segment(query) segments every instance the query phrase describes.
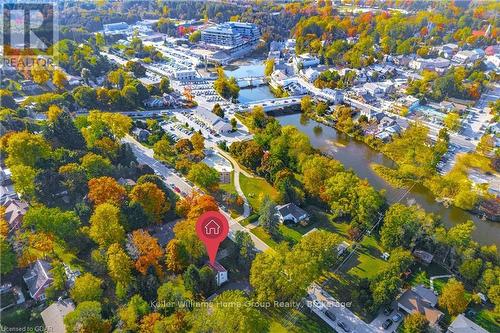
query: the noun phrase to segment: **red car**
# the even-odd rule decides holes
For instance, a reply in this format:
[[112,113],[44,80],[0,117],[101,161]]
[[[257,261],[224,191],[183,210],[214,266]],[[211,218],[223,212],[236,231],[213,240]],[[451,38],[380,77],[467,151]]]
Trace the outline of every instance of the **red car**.
[[179,188],[178,187],[174,187],[175,192],[180,193],[181,192]]

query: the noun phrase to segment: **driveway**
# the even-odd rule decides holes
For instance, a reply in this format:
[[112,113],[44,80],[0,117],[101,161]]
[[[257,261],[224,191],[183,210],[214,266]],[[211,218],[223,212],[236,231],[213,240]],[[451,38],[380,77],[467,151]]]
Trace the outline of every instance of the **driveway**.
[[393,317],[397,312],[397,311],[393,309],[397,309],[397,304],[394,302],[391,306],[393,310],[388,316],[384,315],[383,310],[382,308],[379,313],[375,319],[369,325],[378,329],[378,332],[382,332],[391,333],[395,332],[399,326],[402,322],[402,320],[395,322],[387,329],[383,329],[382,324],[388,319]]
[[[381,333],[385,331],[366,323],[348,309],[347,304],[343,305],[338,302],[338,301],[316,284],[314,282],[308,290],[308,294],[311,300],[309,304],[312,310],[337,332],[345,332],[342,328],[338,326],[339,321],[345,323],[349,331],[349,332],[364,333]],[[337,320],[333,321],[325,315],[326,309],[335,315],[336,319]],[[314,302],[321,303],[320,307],[314,305]]]

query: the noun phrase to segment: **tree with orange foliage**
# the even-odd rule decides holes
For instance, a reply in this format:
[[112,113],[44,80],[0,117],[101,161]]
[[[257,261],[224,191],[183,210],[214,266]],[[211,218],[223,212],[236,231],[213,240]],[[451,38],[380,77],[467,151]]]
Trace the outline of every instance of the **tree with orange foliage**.
[[122,203],[126,196],[126,189],[117,182],[114,178],[105,176],[104,177],[94,178],[89,180],[88,184],[89,190],[88,197],[91,202],[96,206],[104,203],[108,203],[113,205],[118,206]]
[[163,250],[159,245],[156,239],[150,235],[147,231],[141,229],[133,232],[131,241],[135,252],[133,256],[136,257],[135,267],[141,274],[146,275],[149,267],[153,266],[158,276],[161,277],[163,276],[163,272],[160,263],[160,261],[163,256]]
[[144,316],[141,320],[140,325],[140,332],[143,333],[154,333],[155,331],[154,327],[156,323],[160,320],[161,320],[161,316],[158,312],[154,312]]
[[18,239],[22,245],[23,251],[18,261],[20,267],[26,267],[32,263],[39,259],[43,259],[49,256],[49,254],[52,254],[54,247],[54,236],[51,234],[43,232],[37,232],[35,233],[27,231],[19,235]]
[[203,194],[205,195],[198,195],[194,197],[193,203],[187,215],[188,219],[196,219],[204,213],[210,211],[218,211],[219,209],[217,203],[213,197],[209,195]]
[[165,193],[155,184],[150,182],[146,182],[141,184],[137,184],[132,190],[130,194],[131,200],[140,204],[148,215],[151,216],[152,220],[160,223],[165,213],[170,207],[170,203],[166,197]]

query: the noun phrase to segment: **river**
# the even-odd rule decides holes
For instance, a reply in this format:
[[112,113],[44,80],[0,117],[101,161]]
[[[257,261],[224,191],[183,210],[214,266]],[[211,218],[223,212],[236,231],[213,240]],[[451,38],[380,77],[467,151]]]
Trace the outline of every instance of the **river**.
[[[380,153],[374,150],[364,143],[357,141],[333,128],[304,117],[300,113],[276,117],[282,125],[293,125],[309,137],[312,145],[323,152],[330,154],[336,159],[343,163],[345,167],[353,170],[359,177],[367,179],[373,187],[379,190],[385,190],[385,194],[389,203],[393,203],[399,200],[408,191],[404,189],[399,189],[392,186],[380,177],[371,169],[370,164],[375,163],[393,167],[394,162]],[[416,203],[427,211],[440,215],[443,223],[448,227],[470,220],[475,222],[476,228],[473,234],[473,239],[483,245],[495,244],[500,248],[500,223],[482,220],[477,216],[454,206],[447,207],[435,201],[434,196],[424,186],[416,185],[400,202],[407,204]]]
[[[343,163],[346,168],[351,168],[359,177],[367,179],[377,190],[385,190],[385,194],[389,203],[393,203],[399,200],[408,191],[404,189],[399,189],[392,186],[380,177],[371,169],[370,164],[376,163],[391,167],[395,165],[393,161],[361,142],[357,141],[333,128],[303,117],[299,114],[294,114],[276,117],[282,125],[293,125],[309,136],[312,146],[322,151],[330,154],[336,159]],[[500,249],[500,223],[482,220],[477,216],[454,206],[447,207],[437,202],[431,192],[421,185],[416,185],[400,202],[410,204],[416,203],[427,211],[440,215],[443,223],[448,227],[470,220],[475,222],[476,228],[473,234],[473,239],[484,245],[496,244]],[[225,69],[226,74],[237,78],[262,75],[264,71],[262,60],[253,60],[247,61],[243,60],[239,62],[237,66],[230,66]],[[239,101],[243,103],[274,97],[267,86],[260,86],[255,88],[245,88],[240,90]]]

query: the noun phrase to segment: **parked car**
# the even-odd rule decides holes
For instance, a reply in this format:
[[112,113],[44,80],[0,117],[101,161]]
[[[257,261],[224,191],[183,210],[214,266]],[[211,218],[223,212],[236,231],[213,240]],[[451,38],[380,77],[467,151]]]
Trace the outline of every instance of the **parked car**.
[[392,324],[393,323],[392,319],[387,319],[382,325],[383,328],[385,329],[389,328]]
[[399,322],[403,317],[398,311],[392,318],[393,321],[395,322]]
[[349,328],[346,326],[348,325],[343,322],[341,320],[339,323],[338,321],[338,326],[344,330],[345,332],[349,332]]
[[336,316],[335,315],[332,311],[328,310],[325,313],[325,314],[330,320],[334,321],[336,320]]

